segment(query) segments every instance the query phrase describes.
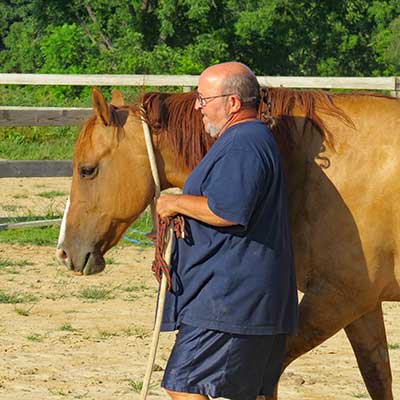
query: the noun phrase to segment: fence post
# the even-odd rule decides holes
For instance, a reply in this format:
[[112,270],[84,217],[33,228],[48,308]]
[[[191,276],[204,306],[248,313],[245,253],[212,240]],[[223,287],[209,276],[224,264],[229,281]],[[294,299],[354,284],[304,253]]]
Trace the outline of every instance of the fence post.
[[391,91],[391,96],[393,97],[400,98],[400,77],[396,77],[394,78],[395,82],[395,86],[394,91]]

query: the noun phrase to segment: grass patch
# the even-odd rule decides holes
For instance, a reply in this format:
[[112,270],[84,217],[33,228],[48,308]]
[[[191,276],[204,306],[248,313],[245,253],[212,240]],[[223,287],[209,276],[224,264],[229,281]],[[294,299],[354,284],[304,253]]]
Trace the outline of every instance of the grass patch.
[[98,328],[99,337],[102,339],[109,339],[109,338],[118,336],[120,335],[116,332],[104,330],[99,330]]
[[365,398],[369,398],[369,395],[366,393],[353,393],[352,396],[356,398],[361,398],[361,399]]
[[388,344],[388,348],[392,350],[395,350],[400,349],[400,343],[390,343],[392,344]]
[[128,384],[131,390],[135,392],[136,393],[140,393],[143,387],[143,381],[131,380],[129,380]]
[[120,263],[116,261],[116,260],[111,257],[106,257],[105,260],[106,265],[116,265]]
[[73,149],[79,130],[77,127],[2,127],[0,130],[0,158],[12,160],[68,160],[72,158]]
[[87,300],[108,300],[114,298],[114,297],[111,293],[116,289],[114,288],[110,289],[102,286],[93,286],[83,289],[79,292],[79,297],[80,297]]
[[25,199],[29,197],[28,195],[24,194],[18,194],[11,196],[16,199]]
[[38,196],[50,199],[57,197],[64,196],[68,195],[64,192],[60,191],[48,191],[46,192],[42,192],[38,194]]
[[143,283],[134,283],[127,286],[122,289],[127,292],[138,292],[144,290],[148,290],[149,288],[150,287]]
[[138,246],[152,246],[153,242],[144,235],[150,232],[153,227],[152,217],[150,211],[145,211],[131,227],[127,231],[124,236],[124,243],[128,242]]
[[[0,243],[19,244],[25,245],[29,244],[41,246],[56,246],[57,244],[59,233],[59,226],[49,226],[47,227],[40,227],[21,229],[0,230]],[[131,228],[146,232],[152,231],[152,221],[150,213],[145,212]],[[126,235],[129,238],[140,241],[140,243],[133,243],[134,245],[145,246],[152,246],[152,242],[141,233],[128,231]],[[50,219],[57,218],[61,218],[61,216],[57,215],[57,211],[55,211],[50,207],[47,213],[44,217]],[[106,258],[106,264],[119,264],[111,258]],[[26,220],[34,220],[38,218],[31,217]],[[124,244],[128,244],[128,242],[124,240]]]
[[0,290],[0,303],[7,304],[29,303],[30,303],[38,300],[35,296],[29,294],[13,293],[8,293],[4,291]]
[[31,311],[34,306],[32,306],[28,308],[22,307],[17,307],[19,306],[15,307],[15,311],[18,315],[23,316],[29,316]]
[[15,262],[7,259],[1,259],[0,257],[0,269],[6,267],[18,267],[29,266],[34,265],[26,260],[23,260]]
[[[136,393],[140,393],[143,387],[143,381],[135,380],[129,380],[128,383],[129,387],[132,391]],[[158,385],[154,383],[149,385],[149,390],[151,390],[157,388]]]
[[16,205],[3,205],[2,208],[5,212],[6,211],[10,212],[17,211],[20,207]]
[[144,339],[150,336],[150,332],[144,328],[143,327],[133,326],[135,327],[130,327],[124,330],[124,334],[127,336],[132,336],[140,339]]
[[126,301],[133,302],[141,298],[139,297],[141,296],[139,296],[135,294],[132,294],[127,297],[123,299]]
[[64,323],[60,328],[61,331],[71,332],[75,332],[78,330],[74,328],[73,328],[71,324],[69,323]]
[[27,244],[31,244],[41,246],[56,246],[58,238],[59,232],[59,227],[55,226],[51,226],[47,227],[42,227],[22,229],[6,230],[0,230],[0,243],[20,244],[24,245]]
[[26,339],[30,340],[28,341],[37,342],[42,342],[44,338],[42,335],[38,334],[34,334],[26,336]]

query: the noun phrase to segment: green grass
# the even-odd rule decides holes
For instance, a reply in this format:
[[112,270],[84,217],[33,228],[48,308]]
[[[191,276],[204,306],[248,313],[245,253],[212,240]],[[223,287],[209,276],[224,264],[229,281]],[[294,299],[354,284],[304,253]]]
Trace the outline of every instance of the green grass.
[[392,344],[388,344],[388,348],[392,350],[395,350],[400,349],[400,343],[390,343]]
[[[145,246],[145,247],[153,245],[152,241],[145,236],[145,234],[150,232],[153,226],[151,213],[146,210],[125,234],[124,236],[128,237],[128,239],[132,239],[140,242],[139,243],[131,243],[139,246]],[[123,244],[130,243],[129,240],[124,240]],[[134,229],[135,231],[130,230]]]
[[61,331],[71,332],[75,332],[78,330],[74,328],[73,328],[71,324],[69,323],[64,323],[60,328]]
[[6,259],[1,259],[0,257],[0,270],[1,268],[10,267],[18,267],[29,266],[33,265],[32,263],[26,260],[17,261],[13,261]]
[[0,243],[19,244],[25,245],[27,244],[31,244],[39,246],[56,246],[58,238],[59,232],[59,227],[55,226],[48,227],[41,227],[24,229],[4,230],[0,230]]
[[353,393],[352,396],[356,398],[364,399],[365,398],[369,398],[369,395],[366,393]]
[[106,257],[105,260],[106,265],[116,265],[120,263],[118,262],[114,259],[115,258],[110,257]]
[[18,194],[11,196],[16,199],[24,199],[29,198],[29,196],[25,194]]
[[144,328],[140,326],[132,326],[134,327],[130,327],[124,330],[124,334],[127,336],[131,336],[135,337],[139,339],[144,339],[150,336],[150,332]]
[[34,296],[29,294],[13,293],[9,293],[2,290],[0,290],[0,303],[7,304],[29,303],[36,301],[38,299]]
[[82,289],[79,293],[79,297],[89,300],[108,300],[113,298],[115,297],[111,294],[114,289],[116,288],[109,289],[102,286],[93,286],[86,288]]
[[4,211],[7,211],[12,212],[18,210],[20,207],[16,205],[3,205],[1,206]]
[[38,196],[50,199],[57,197],[64,196],[68,195],[64,192],[60,191],[48,191],[46,192],[42,192],[38,194]]
[[33,334],[26,336],[26,340],[27,339],[34,342],[42,342],[43,340],[44,339],[42,335],[38,334]]
[[[0,230],[0,243],[16,244],[20,244],[24,245],[29,244],[41,246],[57,246],[59,231],[59,226],[50,226],[48,227],[41,227],[21,229],[6,230]],[[146,211],[135,223],[132,228],[149,233],[152,227],[152,222],[151,215]],[[132,232],[127,232],[127,236],[130,238],[140,240],[141,242],[140,246],[149,246],[153,244],[143,234]],[[50,208],[45,218],[62,218],[56,212],[52,213]],[[111,257],[105,260],[109,264],[117,264]],[[137,245],[124,240],[119,241],[125,245]],[[38,220],[33,215],[26,220]]]
[[108,338],[119,336],[119,334],[118,333],[113,331],[101,330],[99,328],[98,332],[101,339],[110,339]]
[[136,393],[140,393],[142,389],[143,385],[143,383],[142,381],[130,380],[128,383],[131,390],[135,392]]
[[136,292],[144,290],[148,290],[149,288],[150,287],[143,283],[134,283],[127,286],[122,289],[127,292]]
[[[128,383],[129,387],[132,391],[136,393],[140,393],[143,387],[143,381],[133,380],[129,380]],[[153,383],[149,385],[149,390],[151,390],[156,388],[159,386],[155,383]]]
[[34,306],[32,304],[32,306],[28,308],[22,307],[15,306],[15,311],[18,315],[23,316],[29,316],[31,311]]
[[68,160],[72,158],[73,149],[78,133],[79,129],[75,127],[3,127],[0,130],[0,158],[11,160]]

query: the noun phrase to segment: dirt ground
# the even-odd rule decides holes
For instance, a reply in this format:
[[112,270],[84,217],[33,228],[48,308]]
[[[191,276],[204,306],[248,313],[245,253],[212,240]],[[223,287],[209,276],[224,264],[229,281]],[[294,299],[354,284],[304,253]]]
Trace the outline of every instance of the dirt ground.
[[[74,276],[56,262],[53,248],[45,247],[9,245],[0,242],[0,262],[6,260],[21,264],[0,268],[0,292],[20,296],[22,302],[18,304],[0,304],[0,400],[115,399],[136,399],[144,374],[149,350],[156,297],[157,285],[150,271],[153,249],[123,245],[111,250],[106,259],[109,264],[104,272],[96,276],[84,277]],[[361,378],[350,346],[342,331],[332,338],[291,365],[281,378],[280,397],[286,400],[322,400],[369,398]],[[70,183],[66,178],[4,179],[0,180],[0,218],[15,216],[58,214],[62,209]],[[400,400],[400,303],[384,303],[384,309],[392,367],[394,398]],[[149,400],[167,398],[159,385],[175,334],[165,334],[161,337]],[[59,192],[58,196],[49,199],[38,194],[52,191]]]

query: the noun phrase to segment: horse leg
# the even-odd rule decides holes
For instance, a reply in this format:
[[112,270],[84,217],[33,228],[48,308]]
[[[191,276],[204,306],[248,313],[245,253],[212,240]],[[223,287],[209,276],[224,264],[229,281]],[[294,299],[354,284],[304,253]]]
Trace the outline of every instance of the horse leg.
[[381,304],[380,302],[374,310],[364,315],[349,325],[345,329],[346,333],[356,356],[359,368],[363,377],[364,381],[372,399],[377,400],[393,400],[392,387],[392,380],[387,342]]
[[[299,306],[299,331],[297,336],[288,337],[286,354],[284,362],[284,369],[293,361],[302,355],[311,350],[357,319],[358,319],[366,305],[362,303],[361,296],[354,296],[354,292],[349,294],[339,290],[336,286],[324,282],[309,288],[303,297]],[[273,397],[267,397],[266,400],[272,400],[277,398],[277,394]]]

